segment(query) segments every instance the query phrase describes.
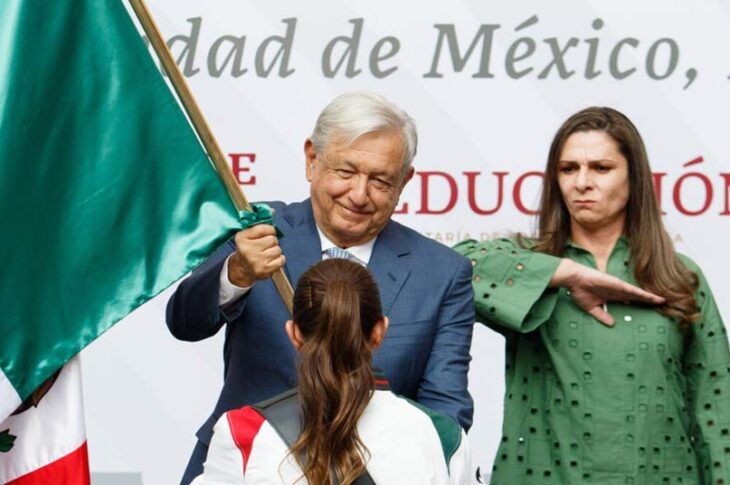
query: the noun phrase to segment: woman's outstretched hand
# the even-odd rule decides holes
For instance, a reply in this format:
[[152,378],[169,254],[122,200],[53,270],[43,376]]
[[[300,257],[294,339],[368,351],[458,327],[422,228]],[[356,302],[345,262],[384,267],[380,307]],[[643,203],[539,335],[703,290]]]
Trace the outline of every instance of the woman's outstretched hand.
[[606,311],[604,304],[610,301],[633,301],[652,304],[662,304],[665,300],[661,297],[625,282],[618,278],[575,262],[566,258],[561,261],[550,283],[550,287],[566,287],[577,305],[605,325],[610,326],[614,325],[614,318]]

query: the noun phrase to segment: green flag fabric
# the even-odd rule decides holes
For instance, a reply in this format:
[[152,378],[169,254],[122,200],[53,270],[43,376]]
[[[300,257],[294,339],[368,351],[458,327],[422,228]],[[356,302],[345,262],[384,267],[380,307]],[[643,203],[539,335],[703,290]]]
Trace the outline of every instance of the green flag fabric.
[[240,227],[238,215],[186,119],[161,76],[121,0],[1,0],[0,11],[0,265],[0,421],[65,362],[119,320],[195,267]]

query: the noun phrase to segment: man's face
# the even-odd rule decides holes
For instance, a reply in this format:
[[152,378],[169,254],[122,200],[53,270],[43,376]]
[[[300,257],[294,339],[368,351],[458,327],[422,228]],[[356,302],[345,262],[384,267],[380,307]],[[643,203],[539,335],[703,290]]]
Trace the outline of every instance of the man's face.
[[363,135],[348,145],[333,136],[324,154],[316,154],[310,139],[305,143],[306,173],[309,182],[314,214],[318,226],[331,241],[341,247],[349,247],[362,244],[376,237],[388,222],[396,206],[403,188],[413,175],[412,167],[403,177],[401,171],[404,155],[404,145],[400,134],[393,132],[376,132]]

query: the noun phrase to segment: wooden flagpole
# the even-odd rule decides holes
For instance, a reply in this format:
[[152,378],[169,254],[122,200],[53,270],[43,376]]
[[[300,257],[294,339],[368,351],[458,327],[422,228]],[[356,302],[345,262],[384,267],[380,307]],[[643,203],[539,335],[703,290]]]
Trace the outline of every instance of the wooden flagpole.
[[[252,210],[239,184],[233,175],[225,157],[190,90],[189,86],[176,63],[144,0],[130,0],[131,5],[174,88],[203,145],[237,210]],[[293,297],[293,291],[292,286],[282,269],[278,269],[272,276],[272,280],[288,311],[292,315]]]

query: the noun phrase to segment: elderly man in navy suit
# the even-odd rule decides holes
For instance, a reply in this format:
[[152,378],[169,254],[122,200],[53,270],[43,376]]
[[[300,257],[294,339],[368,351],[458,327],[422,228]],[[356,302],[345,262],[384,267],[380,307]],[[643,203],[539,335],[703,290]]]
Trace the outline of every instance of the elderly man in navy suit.
[[390,219],[405,186],[415,174],[411,162],[416,153],[417,135],[413,120],[402,110],[375,93],[355,92],[338,96],[321,113],[311,136],[304,144],[307,180],[310,184],[310,199],[295,204],[271,203],[275,210],[274,222],[286,236],[279,241],[272,226],[260,225],[241,231],[180,285],[168,304],[167,323],[174,337],[193,342],[212,336],[226,325],[224,385],[215,409],[197,433],[198,440],[181,483],[185,485],[201,472],[214,424],[223,412],[272,397],[296,385],[295,351],[289,343],[283,324],[290,317],[269,276],[282,266],[293,284],[310,265],[327,257],[348,257],[368,267],[379,285],[384,312],[390,318],[390,328],[380,349],[374,354],[374,366],[385,371],[395,392],[451,416],[467,429],[472,422],[473,404],[466,385],[474,318],[470,263],[450,249]]

